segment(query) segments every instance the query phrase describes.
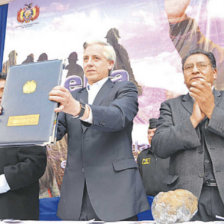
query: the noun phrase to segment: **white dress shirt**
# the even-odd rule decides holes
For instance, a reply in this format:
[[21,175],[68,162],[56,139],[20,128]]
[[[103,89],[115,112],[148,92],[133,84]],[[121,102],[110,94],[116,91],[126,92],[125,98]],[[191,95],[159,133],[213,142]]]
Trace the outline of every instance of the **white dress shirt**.
[[0,177],[0,194],[3,193],[4,193],[10,190],[10,188],[4,174],[1,174]]
[[[108,77],[105,78],[91,85],[87,83],[87,88],[86,86],[88,93],[88,103],[89,105],[93,104],[94,101],[96,96],[97,95],[99,91],[107,80],[108,80]],[[84,121],[92,124],[93,120],[93,117],[91,107],[89,107],[90,113],[89,112],[89,117],[86,119],[82,121]]]

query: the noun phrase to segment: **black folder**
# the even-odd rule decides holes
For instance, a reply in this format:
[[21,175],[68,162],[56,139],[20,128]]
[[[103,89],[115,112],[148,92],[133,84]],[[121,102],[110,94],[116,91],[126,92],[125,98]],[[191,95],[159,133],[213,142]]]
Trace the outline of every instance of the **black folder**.
[[39,62],[19,65],[11,67],[7,76],[5,89],[4,90],[2,102],[3,112],[0,116],[0,147],[8,145],[44,145],[49,144],[55,141],[56,115],[54,111],[58,103],[50,101],[48,95],[51,89],[56,85],[60,85],[62,76],[62,60],[51,60],[49,61]]

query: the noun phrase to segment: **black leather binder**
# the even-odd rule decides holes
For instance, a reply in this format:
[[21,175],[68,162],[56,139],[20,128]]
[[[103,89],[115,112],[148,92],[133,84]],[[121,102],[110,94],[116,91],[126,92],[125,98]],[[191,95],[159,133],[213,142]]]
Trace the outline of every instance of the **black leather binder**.
[[0,117],[0,147],[7,145],[44,145],[49,144],[55,141],[56,114],[54,111],[58,103],[53,102],[48,99],[50,90],[55,86],[60,84],[62,73],[62,60],[52,60],[48,61],[19,65],[11,67],[7,76],[6,84],[2,101],[3,113]]

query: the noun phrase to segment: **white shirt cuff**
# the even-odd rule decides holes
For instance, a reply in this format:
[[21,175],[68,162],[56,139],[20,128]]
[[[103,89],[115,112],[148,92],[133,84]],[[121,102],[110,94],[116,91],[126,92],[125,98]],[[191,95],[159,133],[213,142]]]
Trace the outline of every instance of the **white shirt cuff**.
[[3,174],[1,175],[0,176],[0,193],[5,193],[10,190],[10,188],[4,174]]
[[91,124],[93,123],[93,117],[91,108],[88,104],[87,106],[89,109],[89,117],[86,119],[82,121],[84,121]]

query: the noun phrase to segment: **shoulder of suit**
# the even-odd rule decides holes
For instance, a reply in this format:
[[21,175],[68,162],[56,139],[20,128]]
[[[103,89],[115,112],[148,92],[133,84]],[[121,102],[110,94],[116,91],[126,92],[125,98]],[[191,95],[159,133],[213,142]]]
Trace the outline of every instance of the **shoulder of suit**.
[[136,85],[132,82],[130,81],[122,81],[118,82],[114,82],[114,86],[120,87],[124,87],[135,88],[137,89]]
[[186,95],[182,95],[169,99],[166,100],[162,103],[169,104],[175,103],[183,100],[181,99]]
[[222,96],[224,96],[224,90],[221,90],[219,91]]

